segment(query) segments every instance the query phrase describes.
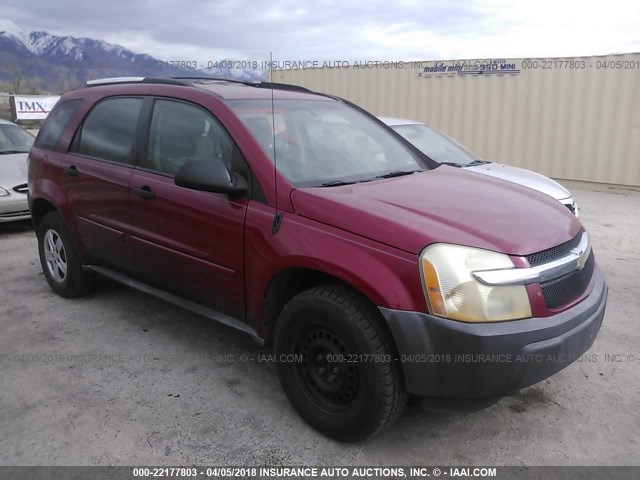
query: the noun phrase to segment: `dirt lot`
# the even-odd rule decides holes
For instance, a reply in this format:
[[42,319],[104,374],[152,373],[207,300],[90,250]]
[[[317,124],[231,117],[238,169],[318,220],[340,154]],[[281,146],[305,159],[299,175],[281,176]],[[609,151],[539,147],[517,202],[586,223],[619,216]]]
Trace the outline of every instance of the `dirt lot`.
[[91,296],[67,302],[51,293],[43,277],[37,257],[36,240],[28,224],[0,225],[0,262],[3,270],[0,293],[0,465],[248,464],[252,465],[317,464],[342,465],[458,464],[531,465],[640,465],[640,288],[640,192],[601,186],[588,191],[585,185],[570,185],[581,208],[583,223],[590,232],[599,263],[605,271],[610,288],[608,307],[603,327],[587,361],[578,362],[544,382],[477,411],[440,412],[415,403],[392,429],[366,443],[346,446],[324,438],[307,426],[290,407],[279,385],[274,365],[256,360],[263,349],[247,337],[127,288],[104,281]]

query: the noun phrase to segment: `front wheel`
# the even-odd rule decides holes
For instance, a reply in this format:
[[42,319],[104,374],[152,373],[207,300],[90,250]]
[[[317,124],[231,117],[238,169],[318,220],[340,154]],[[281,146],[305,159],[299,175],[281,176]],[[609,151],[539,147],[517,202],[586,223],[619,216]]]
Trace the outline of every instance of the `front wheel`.
[[403,411],[407,396],[403,385],[400,366],[389,336],[376,309],[357,294],[344,287],[331,285],[313,288],[294,297],[281,312],[276,328],[275,345],[280,380],[292,405],[307,422],[324,434],[339,441],[353,442],[365,439],[379,432],[392,423]]
[[46,280],[53,291],[66,298],[76,297],[93,288],[95,281],[95,275],[83,270],[78,256],[62,216],[57,212],[50,212],[43,218],[38,227],[37,232],[39,253],[41,264]]

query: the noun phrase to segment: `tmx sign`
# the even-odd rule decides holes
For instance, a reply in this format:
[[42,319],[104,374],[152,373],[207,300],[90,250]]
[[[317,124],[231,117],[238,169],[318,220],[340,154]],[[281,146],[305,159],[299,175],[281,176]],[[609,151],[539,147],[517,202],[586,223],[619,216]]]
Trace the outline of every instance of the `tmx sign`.
[[40,96],[36,95],[28,96],[19,96],[17,95],[13,97],[12,106],[14,111],[12,112],[15,120],[44,120],[50,112],[61,96]]

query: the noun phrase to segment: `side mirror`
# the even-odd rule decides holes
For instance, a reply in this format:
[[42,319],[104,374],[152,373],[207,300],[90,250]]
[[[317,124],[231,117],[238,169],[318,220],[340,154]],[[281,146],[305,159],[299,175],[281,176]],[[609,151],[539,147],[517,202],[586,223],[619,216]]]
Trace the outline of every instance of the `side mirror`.
[[241,195],[247,193],[248,189],[248,185],[245,179],[237,175],[231,176],[222,161],[206,161],[194,160],[186,163],[178,170],[174,178],[174,183],[178,186],[190,189],[218,193],[223,193],[237,195]]

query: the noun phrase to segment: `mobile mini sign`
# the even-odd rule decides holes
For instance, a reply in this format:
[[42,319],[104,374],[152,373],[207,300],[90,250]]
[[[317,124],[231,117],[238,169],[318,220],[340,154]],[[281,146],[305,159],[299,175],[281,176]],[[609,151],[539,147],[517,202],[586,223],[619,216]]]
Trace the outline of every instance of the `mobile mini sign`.
[[14,108],[13,115],[14,119],[18,121],[23,120],[44,120],[50,112],[61,96],[41,96],[37,95],[27,96],[21,96],[17,95],[13,97],[12,107]]
[[431,65],[425,66],[417,76],[427,77],[435,75],[475,76],[486,75],[516,75],[521,72],[516,63],[502,59],[493,59],[489,60],[464,60],[444,62],[435,62]]

